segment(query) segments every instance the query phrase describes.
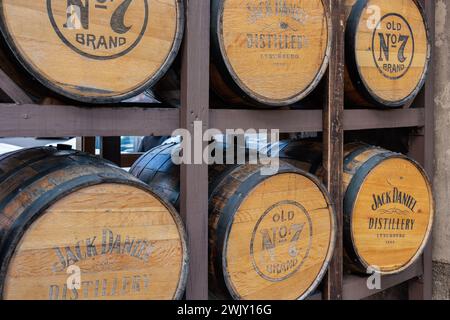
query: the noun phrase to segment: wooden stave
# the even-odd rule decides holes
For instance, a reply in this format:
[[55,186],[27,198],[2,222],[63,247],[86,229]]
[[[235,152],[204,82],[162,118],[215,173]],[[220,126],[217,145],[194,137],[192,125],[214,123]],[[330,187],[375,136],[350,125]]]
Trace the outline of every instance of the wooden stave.
[[[171,144],[157,146],[146,153],[137,160],[130,169],[129,172],[147,185],[158,195],[166,200],[174,206],[177,211],[180,207],[180,171],[179,166],[172,165],[170,153],[177,145],[177,143],[169,143]],[[156,157],[161,157],[161,162],[157,164],[154,162]],[[161,170],[166,163],[168,171]],[[155,175],[159,173],[161,177],[155,180]],[[151,162],[153,164],[152,169],[147,168]],[[166,188],[161,188],[162,184],[168,187]]]
[[[352,215],[356,197],[364,179],[377,165],[388,159],[398,158],[406,160],[413,163],[428,183],[430,189],[430,181],[426,173],[419,163],[403,154],[397,153],[367,144],[359,142],[345,144],[344,151],[344,179],[343,184],[344,196],[343,219],[344,263],[350,271],[361,274],[367,274],[368,264],[364,262],[355,249],[352,231]],[[321,143],[317,142],[301,141],[284,141],[281,145],[279,154],[281,159],[289,159],[293,160],[292,164],[305,168],[310,167],[310,172],[318,176],[323,178],[324,169],[322,164],[321,149]],[[433,195],[430,191],[431,199],[431,209],[430,220],[426,234],[421,245],[412,259],[405,265],[393,271],[378,271],[382,275],[388,275],[401,273],[415,263],[420,257],[424,251],[426,246],[430,239],[433,225],[434,209],[434,202]],[[360,162],[355,165],[354,158],[364,153],[369,153],[368,162]],[[312,156],[304,156],[306,150],[311,150]]]
[[[208,275],[210,296],[216,299],[228,299],[241,300],[240,296],[233,287],[224,271],[226,264],[226,240],[230,231],[234,215],[245,198],[239,195],[246,194],[269,177],[260,175],[261,165],[233,165],[217,164],[209,167],[209,257],[209,270]],[[331,217],[332,228],[331,239],[327,256],[317,277],[309,289],[296,299],[302,300],[309,296],[317,287],[325,275],[335,247],[337,228],[335,215],[331,201],[325,188],[315,176],[303,170],[297,168],[286,161],[281,161],[278,173],[294,173],[304,175],[313,181],[322,192],[332,212]],[[167,179],[173,187],[169,188],[169,193],[163,192],[158,186],[154,189],[155,193],[167,199],[178,209],[179,205],[180,186],[179,167],[171,162],[173,167],[163,174],[161,180]],[[141,175],[145,168],[157,155],[161,151],[165,152],[163,163],[169,163],[170,157],[167,151],[177,148],[180,144],[174,143],[156,147],[140,158],[129,171],[141,180]],[[149,176],[145,176],[143,182],[147,183],[153,189],[155,184]]]
[[118,103],[136,96],[155,86],[165,75],[170,69],[177,57],[181,47],[184,35],[185,25],[185,9],[184,0],[176,0],[177,14],[177,19],[176,34],[170,52],[156,73],[144,83],[130,92],[109,97],[88,97],[63,90],[40,74],[34,70],[33,66],[21,56],[18,49],[13,40],[11,35],[6,26],[3,11],[3,0],[0,0],[0,58],[4,58],[0,62],[0,67],[6,70],[9,77],[29,91],[35,101],[53,97],[59,100],[70,100],[90,104],[103,104]]
[[346,45],[345,52],[345,98],[348,103],[354,106],[364,106],[385,109],[391,109],[400,108],[407,105],[413,101],[422,89],[425,83],[430,70],[431,56],[431,44],[430,29],[428,21],[425,11],[419,0],[411,0],[417,5],[418,9],[422,16],[428,41],[427,58],[426,66],[421,79],[415,89],[411,92],[409,96],[399,101],[388,101],[378,97],[369,90],[364,84],[359,74],[359,67],[356,63],[355,50],[355,42],[357,26],[361,15],[368,0],[349,0],[353,4],[346,7],[346,22],[345,41]]
[[[86,153],[72,150],[61,150],[51,147],[37,147],[8,153],[0,156],[0,190],[4,190],[5,184],[9,183],[8,178],[14,178],[14,175],[32,166],[36,168],[35,172],[29,174],[27,180],[18,182],[13,191],[5,194],[0,199],[0,299],[3,299],[5,281],[10,262],[21,239],[29,228],[52,204],[77,191],[87,187],[109,183],[130,186],[144,191],[156,197],[166,208],[171,215],[177,227],[183,252],[182,263],[177,287],[172,299],[177,300],[182,299],[186,287],[189,268],[188,259],[187,235],[182,221],[177,212],[170,203],[160,198],[143,183],[112,163]],[[33,184],[47,175],[61,170],[68,171],[81,166],[91,169],[94,173],[82,174],[76,178],[68,179],[62,178],[62,183],[57,184],[53,181],[54,187],[44,193],[29,199],[29,206],[17,214],[13,218],[4,216],[3,208],[13,201],[15,193],[30,188],[31,194],[33,190]],[[25,160],[34,152],[36,155],[15,167],[16,158]],[[1,166],[6,163],[10,170],[2,170]],[[9,227],[7,223],[12,219],[12,223]],[[52,159],[57,165],[50,163]]]
[[234,73],[233,69],[226,60],[225,53],[221,42],[220,25],[222,18],[224,0],[213,0],[211,3],[211,65],[210,69],[211,75],[211,88],[215,95],[221,98],[226,102],[238,105],[253,106],[262,108],[281,107],[291,105],[301,101],[314,91],[320,83],[325,74],[328,69],[329,58],[331,53],[332,31],[330,12],[326,1],[322,0],[323,5],[328,23],[328,40],[326,52],[321,67],[313,80],[305,91],[293,97],[279,101],[272,99],[262,97],[245,89],[238,76]]

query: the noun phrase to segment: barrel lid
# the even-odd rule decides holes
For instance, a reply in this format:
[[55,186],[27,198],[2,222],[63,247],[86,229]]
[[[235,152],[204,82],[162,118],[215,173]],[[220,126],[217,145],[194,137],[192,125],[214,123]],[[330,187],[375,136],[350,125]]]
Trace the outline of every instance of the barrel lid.
[[[251,189],[245,182],[235,194],[241,201],[237,203],[230,198],[231,210],[224,209],[224,217],[228,216],[228,225],[223,243],[222,268],[226,285],[233,298],[237,299],[254,300],[280,299],[289,300],[302,299],[308,296],[319,284],[326,271],[334,249],[336,229],[334,212],[325,189],[315,177],[293,168],[291,172],[285,171],[262,180]],[[221,229],[219,221],[219,235]],[[227,214],[233,212],[232,216]]]
[[52,0],[40,1],[18,0],[0,0],[0,28],[7,43],[18,60],[35,78],[55,92],[78,101],[93,103],[119,102],[140,93],[160,79],[174,59],[181,44],[184,22],[183,0],[170,0],[162,2],[157,0],[127,1],[68,1]]
[[354,86],[371,102],[377,105],[387,107],[398,107],[406,104],[416,97],[425,82],[431,55],[430,37],[426,18],[422,7],[417,0],[394,1],[390,0],[358,0],[354,5],[347,24],[346,40],[347,46],[346,52],[348,72]]
[[431,187],[428,179],[423,169],[414,161],[402,155],[388,152],[374,155],[358,169],[351,181],[345,197],[345,207],[348,224],[346,224],[346,245],[351,257],[358,265],[362,272],[370,272],[369,268],[384,274],[393,274],[404,270],[415,262],[422,253],[431,233],[434,214],[434,205]]
[[222,75],[241,96],[265,105],[278,106],[287,105],[297,102],[305,97],[315,89],[327,69],[331,47],[331,26],[328,9],[322,0],[296,1],[251,1],[243,2],[239,0],[214,0],[213,5],[215,13],[212,18],[213,40],[212,44],[216,54],[223,58],[214,60]]

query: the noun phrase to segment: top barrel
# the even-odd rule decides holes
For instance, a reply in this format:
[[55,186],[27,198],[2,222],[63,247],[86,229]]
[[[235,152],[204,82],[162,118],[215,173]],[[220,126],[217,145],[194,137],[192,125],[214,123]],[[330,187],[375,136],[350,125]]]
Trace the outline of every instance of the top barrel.
[[331,39],[331,25],[326,5],[323,0],[310,0],[306,1],[294,0],[251,0],[247,1],[235,0],[212,0],[212,89],[226,101],[237,103],[244,101],[262,105],[279,106],[295,103],[309,94],[319,83],[328,65]]
[[431,54],[430,40],[426,18],[421,5],[415,0],[394,1],[390,0],[346,0],[346,6],[348,18],[346,36],[346,98],[352,105],[364,106],[399,107],[407,104],[415,98],[421,89],[425,81]]
[[137,94],[160,79],[176,55],[180,45],[184,23],[183,0],[48,0],[44,1],[14,0],[0,0],[0,28],[7,43],[15,57],[29,72],[43,84],[57,93],[76,100],[93,103],[117,102]]

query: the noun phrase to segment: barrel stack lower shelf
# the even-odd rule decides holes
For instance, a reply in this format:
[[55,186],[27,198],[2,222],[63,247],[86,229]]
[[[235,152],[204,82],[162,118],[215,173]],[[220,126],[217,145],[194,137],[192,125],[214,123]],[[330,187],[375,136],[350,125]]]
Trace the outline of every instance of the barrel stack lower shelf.
[[[345,17],[344,0],[326,0],[329,6],[332,23],[333,37],[329,68],[327,74],[326,103],[317,110],[215,110],[209,108],[209,69],[210,1],[190,0],[187,4],[185,43],[182,56],[181,109],[135,105],[105,106],[35,105],[23,90],[2,72],[0,72],[0,87],[13,103],[0,103],[0,137],[25,137],[98,136],[107,137],[152,135],[170,135],[175,129],[182,128],[193,130],[194,121],[202,120],[205,128],[231,129],[235,128],[278,129],[283,133],[308,132],[323,132],[326,175],[326,185],[334,203],[337,204],[338,226],[342,227],[342,155],[345,131],[394,128],[418,128],[414,135],[409,137],[410,155],[424,166],[431,178],[433,173],[434,98],[433,85],[434,80],[432,67],[424,88],[414,104],[417,108],[393,110],[344,110],[344,23]],[[190,237],[190,271],[186,295],[187,299],[208,299],[208,274],[207,270],[208,252],[208,200],[207,165],[194,166],[184,165],[181,169],[181,193],[180,210]],[[382,277],[382,289],[369,290],[366,284],[367,278],[354,275],[344,275],[342,267],[342,230],[338,229],[337,249],[322,285],[323,291],[313,295],[310,299],[361,299],[401,283],[408,282],[409,297],[413,299],[431,299],[431,249],[429,245],[420,260],[408,269],[396,275]],[[434,1],[422,1],[431,26],[430,34],[434,36]]]
[[[170,135],[174,129],[179,128],[180,110],[173,108],[159,108],[135,105],[128,107],[117,106],[95,107],[58,105],[25,105],[1,103],[0,112],[3,116],[0,120],[0,137],[13,137],[22,136],[35,137],[44,136],[49,137],[72,136],[110,136],[129,135],[133,136],[148,135]],[[252,110],[237,110],[219,109],[210,111],[210,126],[220,129],[233,128],[240,128],[247,129],[253,127],[264,129],[276,128],[283,132],[319,132],[323,130],[321,110],[267,110],[263,112]],[[425,123],[425,110],[422,108],[385,111],[381,110],[344,110],[344,126],[345,130],[424,127]],[[343,279],[343,299],[361,299],[395,286],[409,280],[423,275],[423,261],[420,260],[405,271],[397,275],[384,276],[381,289],[369,290],[367,286],[367,278],[356,275],[345,275]],[[312,294],[309,299],[321,299],[322,293]]]

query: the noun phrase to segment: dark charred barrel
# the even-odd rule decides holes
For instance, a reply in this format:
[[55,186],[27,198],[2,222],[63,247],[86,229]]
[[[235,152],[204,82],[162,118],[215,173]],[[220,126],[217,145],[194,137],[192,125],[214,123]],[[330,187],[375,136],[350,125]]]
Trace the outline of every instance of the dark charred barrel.
[[[13,69],[8,74],[20,83],[27,83],[25,89],[32,90],[26,78],[32,77],[38,80],[40,85],[35,88],[34,96],[44,95],[46,92],[40,92],[39,87],[47,88],[61,96],[88,103],[102,103],[119,102],[143,92],[147,88],[153,86],[165,73],[177,55],[182,39],[184,28],[184,8],[182,0],[159,1],[155,0],[132,1],[128,0],[102,2],[102,4],[95,4],[91,1],[71,0],[65,1],[57,0],[39,1],[17,0],[1,0],[0,5],[0,28],[5,43],[1,49],[11,54],[12,58],[0,62],[1,69]],[[17,62],[24,68],[20,69],[14,66]],[[27,72],[22,74],[19,70]]]
[[[345,146],[344,172],[343,179],[345,193],[344,204],[344,235],[345,259],[346,265],[349,269],[358,272],[367,273],[369,266],[383,274],[392,274],[401,272],[416,262],[422,253],[431,233],[434,214],[434,208],[433,197],[430,184],[425,172],[418,163],[404,155],[373,146],[360,143],[353,143]],[[298,141],[293,143],[283,142],[280,148],[280,157],[291,159],[293,164],[301,164],[303,168],[310,168],[310,172],[316,172],[320,177],[323,169],[321,162],[320,143],[315,143]]]
[[[0,156],[0,294],[2,299],[48,300],[147,299],[178,299],[182,297],[187,279],[188,257],[184,227],[175,209],[159,197],[140,181],[111,163],[77,151],[43,147],[22,150]],[[67,288],[67,278],[74,273],[80,274],[81,288]]]
[[431,46],[427,20],[421,5],[417,0],[396,1],[384,0],[345,0],[348,17],[346,35],[346,68],[345,93],[348,104],[356,106],[372,106],[388,108],[400,107],[410,104],[420,91],[425,81],[431,56]]
[[[320,282],[325,272],[334,248],[335,228],[335,217],[325,188],[311,175],[282,161],[278,172],[270,177],[261,174],[262,165],[214,165],[209,168],[209,285],[211,296],[216,298],[251,299],[302,299],[312,292]],[[141,157],[131,169],[131,173],[148,184],[152,190],[160,196],[171,201],[177,208],[179,201],[179,167],[173,164],[170,154],[179,154],[180,146],[176,144],[160,145]]]

